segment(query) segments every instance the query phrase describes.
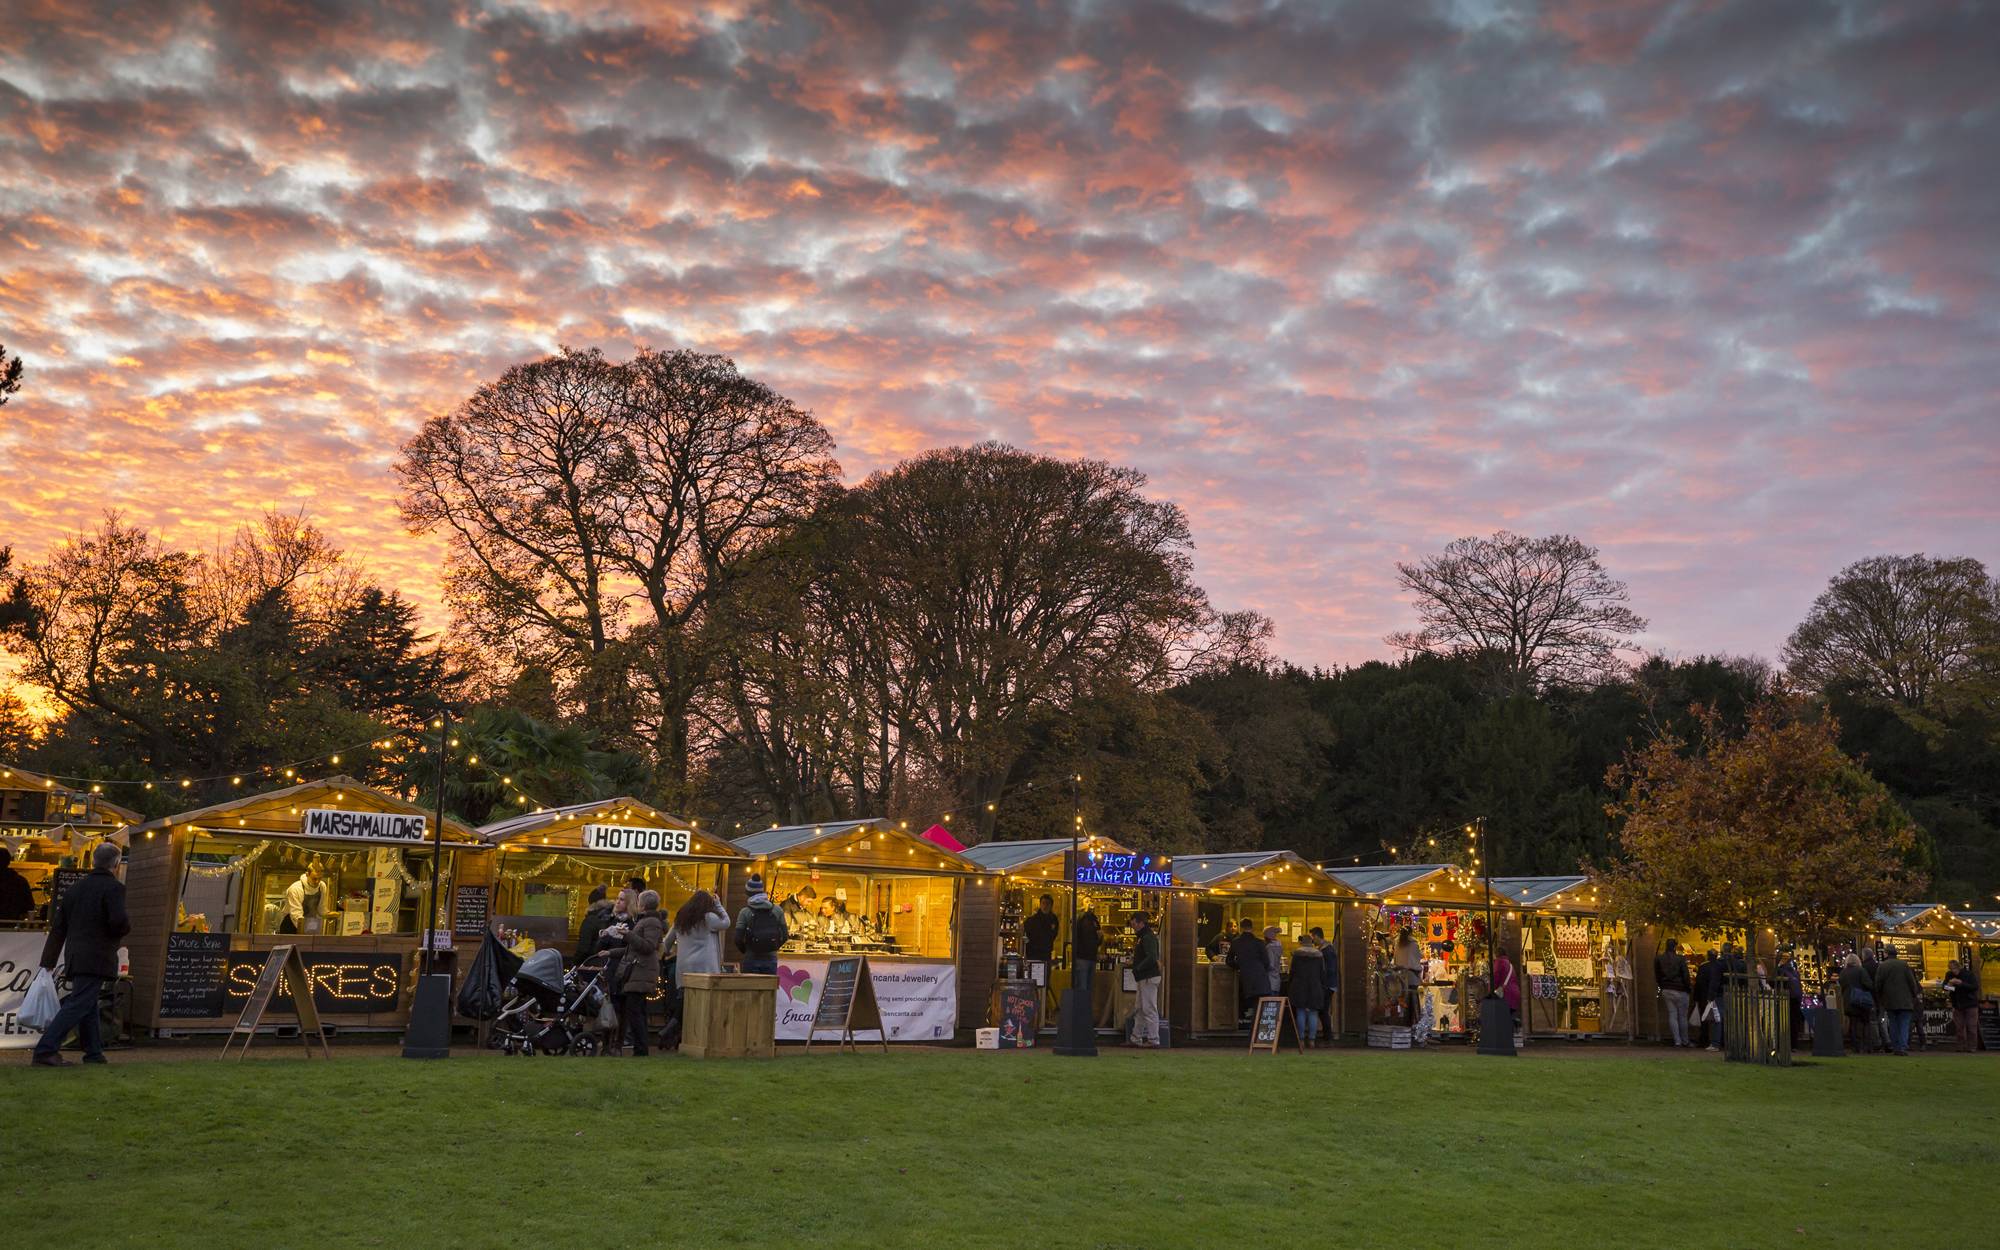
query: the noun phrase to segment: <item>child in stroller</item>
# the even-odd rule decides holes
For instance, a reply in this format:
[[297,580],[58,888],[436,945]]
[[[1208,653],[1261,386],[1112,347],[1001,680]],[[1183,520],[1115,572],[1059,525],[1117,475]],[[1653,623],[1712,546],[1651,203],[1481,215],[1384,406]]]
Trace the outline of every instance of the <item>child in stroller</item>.
[[488,1044],[508,1054],[534,1055],[538,1053],[592,1055],[601,1052],[607,1040],[599,1014],[609,1001],[605,981],[610,956],[603,952],[564,971],[561,952],[553,948],[543,948],[528,956],[508,984],[503,1005],[494,1019]]

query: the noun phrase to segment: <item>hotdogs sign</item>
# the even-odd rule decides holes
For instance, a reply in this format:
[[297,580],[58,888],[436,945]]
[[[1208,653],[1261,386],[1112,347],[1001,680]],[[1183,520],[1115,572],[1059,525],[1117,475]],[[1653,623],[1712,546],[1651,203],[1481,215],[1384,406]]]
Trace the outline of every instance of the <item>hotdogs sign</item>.
[[653,828],[595,824],[586,824],[583,828],[583,849],[652,856],[682,856],[690,853],[692,839],[691,830]]
[[420,843],[426,839],[427,819],[421,815],[328,809],[308,809],[304,814],[301,836],[308,837],[379,842]]

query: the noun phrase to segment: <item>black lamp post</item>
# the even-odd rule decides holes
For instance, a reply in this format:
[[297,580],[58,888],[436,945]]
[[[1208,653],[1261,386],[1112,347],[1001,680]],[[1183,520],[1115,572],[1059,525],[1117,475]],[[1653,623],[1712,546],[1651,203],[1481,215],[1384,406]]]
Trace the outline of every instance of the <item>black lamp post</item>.
[[1067,947],[1070,957],[1071,983],[1061,996],[1057,1039],[1054,1051],[1058,1055],[1097,1056],[1089,993],[1076,985],[1075,972],[1074,939],[1078,913],[1078,888],[1076,882],[1076,869],[1080,862],[1082,822],[1080,792],[1081,774],[1072,774],[1073,807],[1072,846],[1066,861],[1067,883],[1070,896],[1069,939]]
[[449,1057],[451,976],[435,972],[435,948],[437,943],[440,903],[439,895],[449,738],[449,714],[447,709],[437,722],[440,734],[433,850],[427,913],[422,920],[422,970],[412,1000],[410,1020],[402,1053],[404,1058],[435,1059]]

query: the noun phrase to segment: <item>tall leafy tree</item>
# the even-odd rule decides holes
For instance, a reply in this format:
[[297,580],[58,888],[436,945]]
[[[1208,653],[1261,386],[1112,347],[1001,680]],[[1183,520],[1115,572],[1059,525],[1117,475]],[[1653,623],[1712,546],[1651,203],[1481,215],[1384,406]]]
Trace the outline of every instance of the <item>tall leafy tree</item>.
[[12,395],[18,392],[24,370],[23,362],[18,355],[10,355],[0,344],[0,406],[4,406]]
[[1567,534],[1537,538],[1501,531],[1488,538],[1467,537],[1453,541],[1437,556],[1397,565],[1400,584],[1414,597],[1420,623],[1416,630],[1390,635],[1389,644],[1410,653],[1479,656],[1491,664],[1501,685],[1511,693],[1600,680],[1618,669],[1618,652],[1629,647],[1648,622],[1628,607],[1628,589],[1604,568],[1597,549]]
[[1639,750],[1610,777],[1618,793],[1609,808],[1619,825],[1614,856],[1600,873],[1607,909],[1627,919],[1709,931],[1756,932],[1769,928],[1784,936],[1820,941],[1838,930],[1862,923],[1888,904],[1910,900],[1923,884],[1919,832],[1888,791],[1838,747],[1838,728],[1829,719],[1788,717],[1768,704],[1753,710],[1741,735],[1729,734],[1714,715],[1704,716],[1700,736],[1692,742],[1664,734]]
[[1786,643],[1783,656],[1793,678],[1810,690],[1845,685],[1910,709],[1936,710],[1957,683],[2000,673],[2000,584],[1973,558],[1937,558],[1920,555],[1871,557],[1851,564],[1834,577]]

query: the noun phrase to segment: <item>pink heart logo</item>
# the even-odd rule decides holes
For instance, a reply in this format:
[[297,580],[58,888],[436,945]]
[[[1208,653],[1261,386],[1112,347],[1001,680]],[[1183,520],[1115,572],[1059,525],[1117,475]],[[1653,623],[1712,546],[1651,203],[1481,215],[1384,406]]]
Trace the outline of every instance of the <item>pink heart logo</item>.
[[811,995],[811,978],[809,970],[789,968],[781,965],[777,973],[780,991],[798,1001],[804,1001]]

